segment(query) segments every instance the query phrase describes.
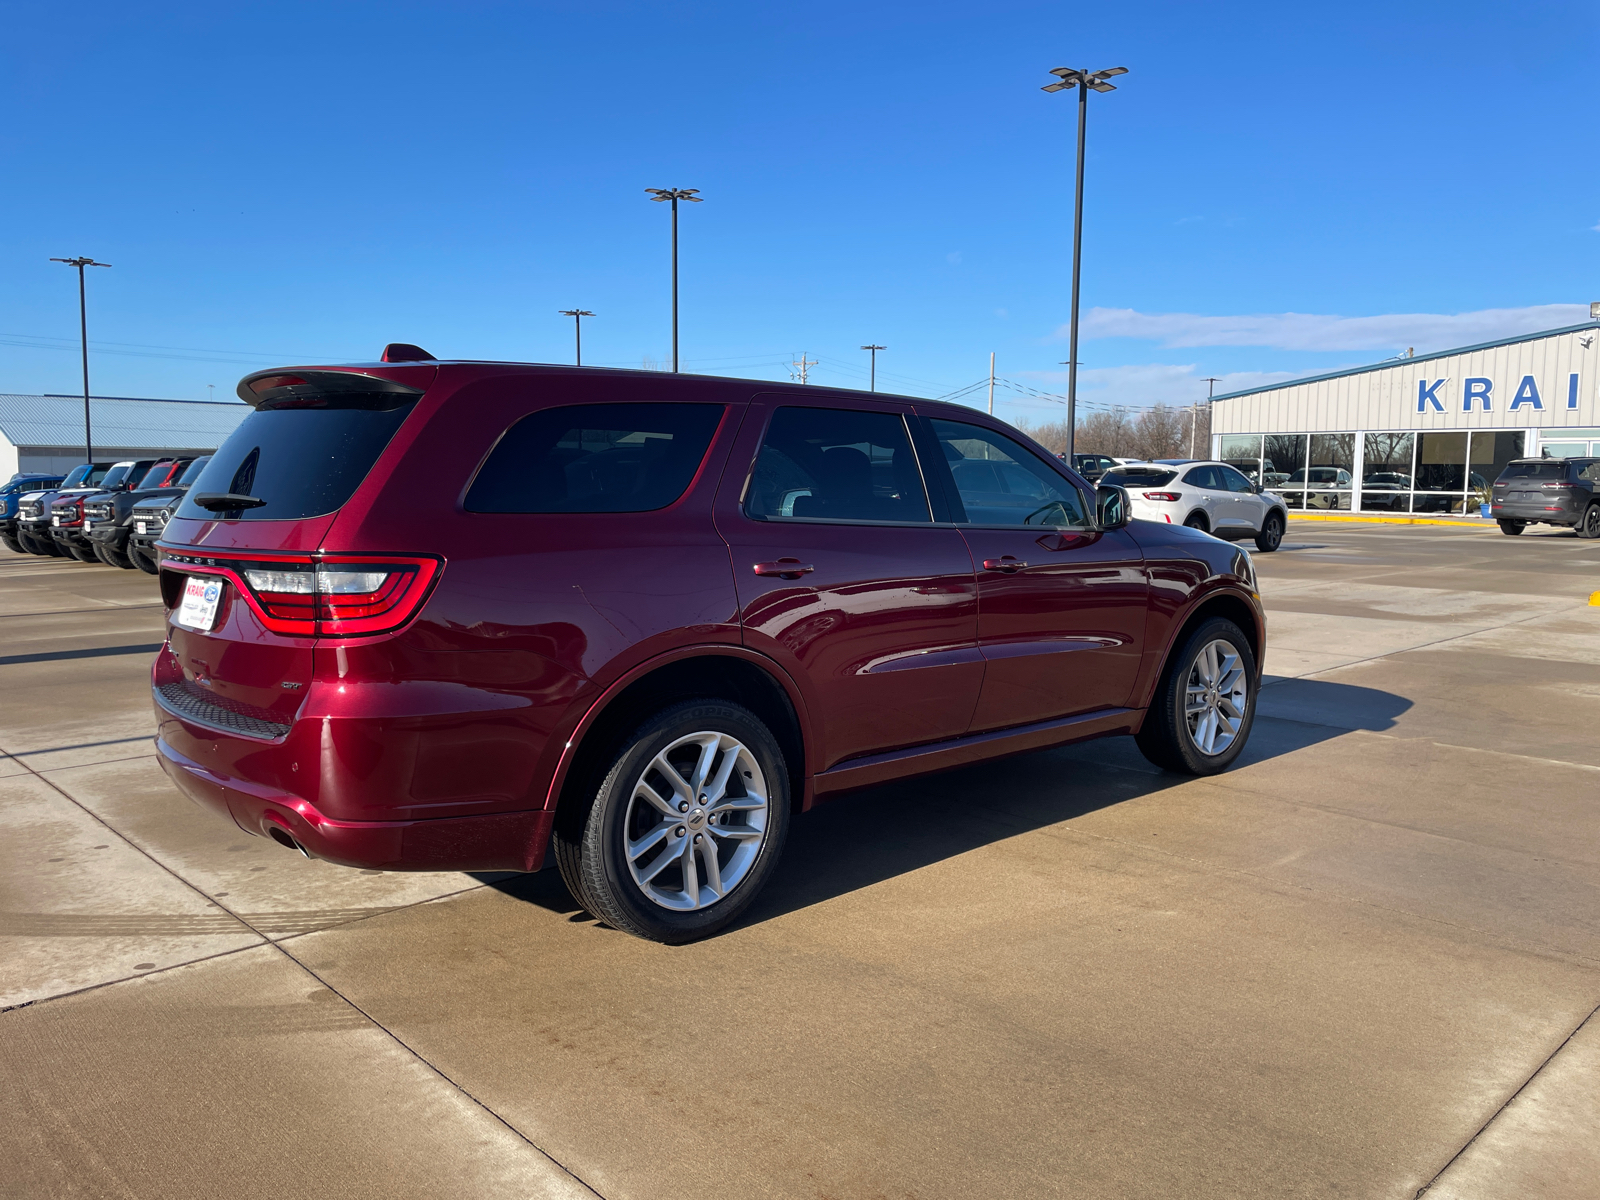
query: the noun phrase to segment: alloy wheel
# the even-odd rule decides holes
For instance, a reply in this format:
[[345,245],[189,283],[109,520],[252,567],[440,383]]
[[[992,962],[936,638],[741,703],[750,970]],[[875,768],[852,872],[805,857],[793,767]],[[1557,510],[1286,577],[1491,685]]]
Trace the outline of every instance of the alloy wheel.
[[1586,511],[1582,520],[1579,530],[1580,535],[1590,539],[1600,539],[1600,504],[1591,504]]
[[1200,752],[1207,755],[1218,755],[1227,750],[1239,733],[1246,712],[1248,683],[1239,652],[1229,641],[1216,639],[1202,647],[1191,665],[1185,691],[1185,724],[1190,739]]
[[623,823],[624,855],[632,878],[643,894],[656,905],[676,911],[694,911],[708,907],[730,894],[746,877],[759,856],[768,826],[769,806],[767,781],[752,752],[728,733],[706,731],[679,738],[654,756],[634,784]]

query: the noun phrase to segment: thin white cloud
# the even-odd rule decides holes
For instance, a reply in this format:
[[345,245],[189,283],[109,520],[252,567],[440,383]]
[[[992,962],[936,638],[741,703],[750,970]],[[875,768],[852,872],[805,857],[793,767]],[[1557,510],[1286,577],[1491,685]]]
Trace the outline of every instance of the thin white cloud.
[[[1254,346],[1301,351],[1398,351],[1412,346],[1419,352],[1440,350],[1581,323],[1590,319],[1586,304],[1549,304],[1451,314],[1391,314],[1363,317],[1291,313],[1224,316],[1210,316],[1182,313],[1143,313],[1130,309],[1093,308],[1085,317],[1082,333],[1089,338],[1138,338],[1170,347],[1225,346]],[[1056,336],[1066,337],[1064,325]]]
[[[1090,408],[1110,406],[1143,407],[1160,402],[1177,407],[1205,400],[1209,386],[1194,364],[1136,364],[1108,368],[1091,368],[1080,371],[1078,379],[1078,399]],[[1272,372],[1246,371],[1227,373],[1218,379],[1214,391],[1218,395],[1300,377],[1309,372]],[[1065,393],[1066,372],[1030,372],[1018,372],[1044,390]],[[1050,401],[1038,401],[1040,405],[1050,406]]]

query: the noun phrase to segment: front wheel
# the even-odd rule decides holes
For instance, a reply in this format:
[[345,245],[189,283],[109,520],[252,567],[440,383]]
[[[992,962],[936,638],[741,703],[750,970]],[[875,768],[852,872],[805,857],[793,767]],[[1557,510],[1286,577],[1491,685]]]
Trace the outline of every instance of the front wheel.
[[138,545],[130,543],[128,550],[128,556],[132,565],[147,574],[155,575],[159,573],[159,567],[155,559],[142,550]]
[[614,928],[657,942],[681,944],[715,934],[739,918],[770,878],[782,850],[789,814],[788,773],[781,747],[763,722],[743,706],[720,700],[691,700],[672,706],[649,719],[619,744],[586,812],[557,821],[556,858],[571,892],[594,916]]
[[1577,526],[1577,535],[1582,538],[1591,539],[1600,539],[1600,502],[1596,502],[1589,505]]
[[92,546],[81,546],[75,543],[65,543],[65,549],[69,555],[84,563],[101,565],[102,561]]
[[1193,775],[1212,775],[1227,769],[1241,753],[1253,725],[1258,677],[1251,646],[1237,625],[1223,618],[1210,618],[1188,636],[1169,663],[1135,742],[1148,761],[1166,770]]
[[1285,524],[1282,514],[1275,510],[1268,513],[1264,521],[1260,532],[1255,539],[1255,544],[1259,552],[1266,553],[1275,551],[1280,545],[1284,534]]
[[1497,522],[1502,533],[1507,535],[1514,536],[1522,534],[1526,526],[1524,522],[1501,519]]

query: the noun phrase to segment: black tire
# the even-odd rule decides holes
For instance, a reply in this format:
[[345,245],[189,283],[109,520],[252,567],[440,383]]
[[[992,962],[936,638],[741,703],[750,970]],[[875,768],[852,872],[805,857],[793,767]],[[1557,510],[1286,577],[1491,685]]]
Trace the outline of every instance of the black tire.
[[155,575],[159,573],[159,567],[156,561],[148,555],[137,545],[130,543],[128,550],[128,557],[132,566],[148,574]]
[[1522,534],[1526,526],[1524,522],[1501,519],[1498,523],[1501,532],[1506,535],[1515,536]]
[[1188,515],[1183,524],[1187,527],[1209,533],[1210,529],[1209,522],[1205,515],[1198,510]]
[[1255,538],[1255,544],[1258,551],[1264,553],[1272,552],[1279,548],[1284,534],[1285,524],[1283,514],[1273,508],[1265,517],[1261,531]]
[[[715,934],[740,917],[771,876],[783,849],[789,814],[788,770],[779,744],[756,715],[738,704],[720,700],[689,700],[658,712],[618,742],[602,780],[580,809],[558,817],[555,839],[557,864],[573,896],[597,919],[619,930],[666,944],[683,944]],[[639,782],[665,778],[652,765],[662,754],[698,753],[689,738],[700,733],[718,733],[736,741],[750,757],[733,762],[752,762],[765,780],[766,801],[759,835],[734,832],[751,829],[754,812],[695,807],[686,809],[681,827],[676,815],[667,816],[643,801],[633,804]],[[643,874],[656,867],[656,878],[682,884],[670,897],[691,905],[706,893],[721,890],[698,881],[708,870],[706,850],[714,850],[720,870],[737,868],[740,874],[721,896],[699,907],[675,908],[654,896],[669,889],[638,880],[624,849],[630,840],[645,841],[660,830],[659,851],[647,859],[648,849],[633,861]],[[729,795],[736,800],[757,793],[744,793],[741,769],[730,776]],[[705,822],[704,812],[723,812],[721,826],[715,814],[694,833],[690,822]],[[722,765],[724,751],[715,749],[711,776]],[[629,829],[642,818],[651,823],[645,828]],[[744,848],[752,841],[756,848],[746,855]],[[714,826],[730,832],[712,834]]]
[[96,551],[102,561],[109,565],[120,569],[129,570],[133,569],[133,564],[129,556],[110,544],[95,542]]
[[54,557],[60,554],[52,538],[41,539],[25,532],[19,532],[18,539],[25,552],[44,557]]
[[1593,502],[1586,509],[1577,526],[1577,537],[1588,539],[1600,539],[1600,502]]
[[101,564],[101,560],[92,547],[82,547],[75,543],[67,543],[65,548],[70,555],[82,562],[92,564]]
[[[1169,771],[1200,776],[1216,774],[1228,769],[1242,751],[1252,730],[1259,682],[1257,668],[1249,642],[1236,624],[1223,618],[1203,620],[1180,644],[1166,666],[1136,741],[1141,753],[1155,765]],[[1236,656],[1245,691],[1243,711],[1231,740],[1215,754],[1204,751],[1190,730],[1186,710],[1189,679],[1202,652],[1216,643],[1225,643]]]
[[15,553],[27,553],[16,538],[10,535],[0,535],[0,541],[10,550]]

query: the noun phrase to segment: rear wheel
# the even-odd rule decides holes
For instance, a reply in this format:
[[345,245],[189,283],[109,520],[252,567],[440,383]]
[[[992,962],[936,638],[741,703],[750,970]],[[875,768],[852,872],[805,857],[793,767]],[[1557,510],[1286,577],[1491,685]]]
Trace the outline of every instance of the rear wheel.
[[154,575],[159,573],[159,568],[157,562],[137,545],[130,543],[128,550],[128,555],[131,565],[148,574]]
[[1524,522],[1503,519],[1498,521],[1499,528],[1503,534],[1514,536],[1522,534],[1526,526]]
[[1579,537],[1590,539],[1600,539],[1600,502],[1590,503],[1577,526],[1577,533]]
[[1281,543],[1285,527],[1284,517],[1278,511],[1274,510],[1268,513],[1264,521],[1260,532],[1255,539],[1257,550],[1264,553],[1275,551]]
[[1198,510],[1188,515],[1184,522],[1184,526],[1205,532],[1209,532],[1209,523],[1205,515]]
[[1184,641],[1166,668],[1136,741],[1145,758],[1165,770],[1194,775],[1213,775],[1228,768],[1242,751],[1253,725],[1258,679],[1250,644],[1236,624],[1221,617],[1204,621]]
[[788,774],[781,749],[767,727],[749,710],[725,700],[690,700],[659,712],[618,743],[605,776],[583,811],[558,820],[556,858],[570,891],[593,915],[612,927],[655,941],[678,945],[717,933],[739,917],[770,878],[782,849],[789,813]]

